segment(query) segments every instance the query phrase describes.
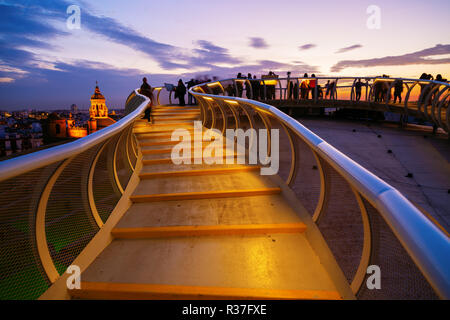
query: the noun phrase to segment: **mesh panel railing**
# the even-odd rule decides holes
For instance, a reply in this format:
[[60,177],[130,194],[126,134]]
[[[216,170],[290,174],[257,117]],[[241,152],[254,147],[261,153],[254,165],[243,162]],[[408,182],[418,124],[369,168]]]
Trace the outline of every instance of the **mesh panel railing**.
[[141,117],[148,104],[149,99],[139,94],[136,89],[127,99],[125,108],[128,115],[116,123],[77,141],[1,162],[0,164],[0,299],[35,299],[42,295],[66,270],[79,255],[106,222],[121,198],[135,169],[139,154],[138,147],[132,130],[134,122]]
[[36,241],[35,219],[33,215],[37,210],[41,193],[47,182],[58,166],[60,162],[2,181],[0,185],[0,281],[0,299],[33,299],[39,297],[42,292],[46,290],[50,283],[40,261]]
[[[273,106],[249,99],[214,94],[234,91],[219,89],[234,84],[236,89],[232,95],[252,96],[251,84],[237,87],[235,78],[195,87],[191,90],[199,103],[204,127],[221,130],[230,129],[279,129],[279,175],[291,188],[311,216],[329,247],[355,296],[360,299],[430,299],[450,297],[450,239],[395,189],[334,148],[296,121]],[[367,101],[375,100],[374,94],[386,104],[389,99],[389,91],[394,85],[395,79],[367,79]],[[282,100],[286,93],[286,82],[277,80],[272,87],[261,85],[263,96],[259,95],[258,99],[269,97]],[[374,265],[381,268],[382,288],[378,290],[369,290],[366,285],[369,276],[368,267]],[[426,82],[431,87],[439,86],[439,91],[429,100],[418,98],[419,103],[438,105],[443,106],[442,99],[448,99],[443,95],[448,89],[448,84]],[[355,79],[335,79],[340,81],[349,91],[349,101],[355,101]],[[409,96],[413,89],[411,84],[420,84],[421,80],[404,80]],[[387,91],[383,91],[385,98],[374,87],[378,83],[389,86]],[[267,144],[275,143],[267,134]],[[409,105],[411,99],[407,97],[404,105]],[[253,84],[264,82],[261,80],[252,80]],[[302,94],[293,92],[292,98]],[[300,83],[306,79],[296,79]],[[217,90],[211,90],[215,85]]]

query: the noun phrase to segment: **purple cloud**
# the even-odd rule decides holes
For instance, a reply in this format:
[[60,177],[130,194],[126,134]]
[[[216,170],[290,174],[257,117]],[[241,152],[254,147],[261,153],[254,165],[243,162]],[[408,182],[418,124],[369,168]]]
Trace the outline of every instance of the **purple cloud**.
[[355,44],[357,45],[354,45],[346,47],[340,49],[335,53],[342,53],[350,51],[364,47],[360,44]]
[[258,37],[251,37],[250,40],[250,46],[257,49],[265,49],[269,47],[269,46],[266,41],[262,38]]
[[317,45],[315,44],[310,43],[297,47],[300,48],[298,49],[302,51],[304,50],[308,50],[316,47]]
[[200,48],[208,51],[220,53],[227,53],[228,51],[228,49],[214,45],[212,42],[204,40],[199,40],[195,42]]
[[446,64],[450,63],[450,58],[432,59],[426,59],[430,56],[450,54],[450,44],[448,45],[437,44],[435,47],[429,48],[419,51],[407,54],[396,56],[388,56],[380,58],[367,59],[363,60],[348,60],[340,61],[331,68],[331,72],[338,72],[346,68],[355,67],[360,67],[358,68],[381,66],[403,65],[422,64]]

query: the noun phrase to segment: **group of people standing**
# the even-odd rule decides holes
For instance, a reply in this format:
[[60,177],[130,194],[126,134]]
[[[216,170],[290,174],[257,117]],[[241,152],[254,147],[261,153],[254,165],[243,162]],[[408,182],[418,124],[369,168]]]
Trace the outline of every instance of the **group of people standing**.
[[194,79],[190,79],[188,82],[184,83],[182,79],[179,79],[178,83],[176,87],[174,87],[174,97],[179,100],[179,104],[180,106],[184,106],[186,105],[185,98],[187,92],[188,94],[188,105],[194,105],[196,104],[196,100],[194,96],[192,94],[188,93],[189,89],[197,85],[208,82],[211,82],[211,79],[206,79],[203,81]]
[[[261,79],[257,79],[257,76],[250,73],[246,77],[239,73],[236,78],[235,85],[231,83],[224,88],[227,95],[229,96],[242,97],[244,89],[245,87],[246,96],[248,99],[259,100],[274,100],[275,98],[276,87],[277,83],[273,83],[280,77],[270,70],[267,75],[263,75]],[[311,79],[304,79],[295,82],[291,80],[291,72],[287,72],[287,87],[285,91],[285,99],[292,99],[296,100],[300,98],[305,100],[309,99],[310,93],[313,100],[317,94],[317,98],[323,98],[323,89],[317,82],[315,74],[311,74]],[[334,87],[335,83],[328,81],[326,87],[326,97],[330,96],[331,99],[334,95]],[[308,78],[308,74],[304,73],[304,78]]]
[[[278,76],[274,72],[270,71],[267,75],[263,75],[260,80],[249,72],[246,77],[239,72],[235,81],[229,84],[223,89],[228,96],[242,97],[245,88],[247,98],[255,100],[274,100]],[[314,73],[309,78],[306,72],[301,79],[291,80],[291,72],[287,72],[287,85],[284,91],[284,99],[291,100],[308,100],[311,94],[312,99],[336,99],[336,82],[328,80],[324,87],[320,86]],[[391,80],[380,80],[374,82],[373,89],[374,102],[388,102],[391,98],[391,89],[394,88],[394,103],[402,103],[402,95],[404,83],[402,79],[395,79],[393,84]],[[175,98],[179,100],[179,106],[186,106],[185,95],[188,93],[188,105],[192,105],[196,104],[195,97],[188,92],[190,88],[203,83],[212,81],[208,78],[203,81],[191,79],[185,84],[180,78],[177,85],[173,87]],[[368,83],[362,83],[360,78],[357,78],[352,87],[352,93],[356,101],[360,101],[361,97],[362,87],[366,87],[367,90]],[[153,90],[144,77],[140,92],[153,100]],[[432,86],[421,82],[421,97],[428,97],[428,92],[423,93],[424,90],[432,90]],[[420,77],[421,80],[433,80],[433,75],[424,73]],[[439,73],[434,81],[447,82]],[[390,78],[386,74],[381,78]],[[282,90],[279,94],[283,95]]]
[[287,80],[286,99],[288,100],[295,99],[308,100],[311,94],[311,99],[334,99],[335,97],[336,82],[328,80],[324,87],[319,84],[315,74],[312,74],[310,78],[306,72],[301,79],[295,82],[291,80],[291,72],[287,72]]
[[[397,100],[400,104],[402,101],[402,95],[404,88],[404,83],[402,79],[397,79],[393,81],[385,81],[379,80],[374,83],[374,102],[388,102],[391,98],[391,93],[390,89],[393,88],[394,90],[394,97],[393,102],[397,104]],[[436,84],[430,85],[427,83],[420,83],[420,95],[421,99],[426,99],[433,88],[440,85]],[[442,74],[438,74],[434,80],[433,76],[431,74],[423,73],[419,79],[422,80],[433,80],[441,82],[447,82],[447,80],[442,78]],[[433,99],[434,95],[434,90],[431,96],[431,100]],[[382,78],[390,78],[386,75],[383,75]]]
[[[426,83],[420,83],[421,92],[420,96],[422,100],[426,99],[429,95],[431,92],[431,96],[429,101],[431,101],[434,99],[436,92],[437,91],[432,89],[437,88],[441,85],[438,84],[430,85]],[[434,80],[434,81],[446,83],[448,79],[444,79],[441,74],[436,75],[436,79],[430,74],[423,73],[420,78],[420,80]]]

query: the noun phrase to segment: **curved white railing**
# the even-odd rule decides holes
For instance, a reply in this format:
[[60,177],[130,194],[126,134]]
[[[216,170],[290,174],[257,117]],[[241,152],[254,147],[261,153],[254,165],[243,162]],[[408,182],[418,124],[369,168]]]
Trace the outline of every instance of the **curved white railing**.
[[[321,107],[349,107],[363,109],[378,107],[376,110],[396,112],[405,116],[404,121],[410,116],[414,116],[430,122],[436,127],[440,127],[449,133],[450,128],[450,114],[449,110],[450,90],[450,83],[431,80],[404,78],[370,77],[294,77],[290,78],[239,79],[233,78],[215,81],[197,86],[198,91],[204,93],[241,97],[245,96],[249,99],[269,102],[277,106],[292,106],[296,104]],[[398,80],[401,84],[401,91],[400,96],[402,102],[394,103],[395,84]],[[302,89],[302,84],[309,85],[310,80],[316,83],[314,89]],[[357,80],[361,81],[361,93],[357,94]],[[303,94],[308,95],[305,99]],[[326,87],[329,80],[328,88]]]
[[81,153],[96,145],[101,143],[123,130],[135,121],[144,112],[146,107],[150,100],[146,96],[140,95],[137,88],[134,93],[145,100],[134,110],[134,111],[110,126],[75,141],[47,149],[0,162],[0,181],[5,180],[24,173],[76,155]]
[[[211,88],[218,84],[222,93],[227,80],[221,80],[214,82],[193,87],[190,91],[198,101],[200,106],[204,125],[208,127],[220,130],[224,133],[229,126],[236,128],[242,127],[242,116],[248,120],[247,124],[253,128],[256,116],[262,119],[262,127],[269,129],[275,124],[279,124],[284,129],[290,141],[291,163],[290,173],[286,180],[287,185],[293,185],[299,168],[298,161],[300,155],[293,140],[298,139],[307,145],[316,158],[321,178],[321,193],[313,217],[316,222],[325,215],[328,207],[327,200],[333,191],[330,191],[330,170],[334,170],[351,187],[360,206],[363,221],[368,221],[367,212],[371,206],[380,214],[429,283],[441,298],[450,299],[450,240],[447,235],[423,215],[421,211],[410,202],[397,190],[336,149],[291,117],[273,106],[257,101],[236,97],[211,94]],[[358,269],[352,281],[352,288],[356,294],[361,287],[367,267],[371,259],[371,247],[373,243],[371,228],[364,228],[364,248]],[[437,83],[443,86],[448,90],[448,83]],[[361,199],[367,200],[369,204],[363,206]],[[236,84],[236,78],[229,80]],[[300,183],[310,183],[310,181],[303,181]],[[416,83],[420,80],[410,80]],[[436,82],[429,81],[434,86]],[[346,197],[353,197],[349,193]],[[282,79],[277,79],[278,84]],[[266,79],[256,81],[268,81]],[[315,78],[319,80],[325,78]]]
[[138,120],[147,107],[150,100],[136,90],[127,98],[126,107],[129,114],[110,126],[72,142],[0,162],[0,211],[1,259],[0,270],[2,285],[0,292],[0,299],[35,299],[56,282],[104,226],[122,199],[138,165],[140,153],[138,144],[132,130],[134,122]]

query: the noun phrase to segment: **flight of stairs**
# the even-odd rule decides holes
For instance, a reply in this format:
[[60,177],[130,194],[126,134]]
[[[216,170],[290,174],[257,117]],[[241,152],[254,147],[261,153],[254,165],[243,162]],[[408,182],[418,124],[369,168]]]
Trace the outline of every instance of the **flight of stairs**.
[[140,174],[140,182],[131,198],[133,204],[113,230],[114,240],[81,275],[81,289],[70,290],[71,297],[77,299],[341,299],[340,295],[305,236],[305,225],[283,197],[280,187],[268,177],[260,175],[260,166],[220,164],[216,165],[196,164],[173,165],[170,156],[172,130],[178,128],[193,129],[192,121],[198,119],[200,115],[198,107],[183,107],[159,106],[152,109],[153,125],[141,120],[136,123],[134,130],[142,149],[143,157],[143,168]]

